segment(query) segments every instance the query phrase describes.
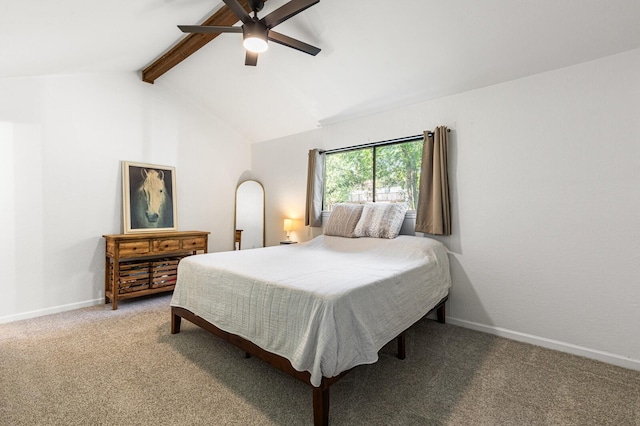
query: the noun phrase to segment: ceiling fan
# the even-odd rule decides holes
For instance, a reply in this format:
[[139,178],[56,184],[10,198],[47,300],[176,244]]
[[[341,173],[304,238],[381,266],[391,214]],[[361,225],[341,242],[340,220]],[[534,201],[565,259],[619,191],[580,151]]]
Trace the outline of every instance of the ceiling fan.
[[292,0],[262,18],[258,19],[257,12],[261,11],[265,2],[261,0],[248,0],[249,5],[253,12],[252,18],[237,0],[222,0],[242,22],[242,26],[211,26],[189,25],[177,25],[184,33],[243,33],[243,44],[246,50],[245,65],[252,66],[257,65],[258,54],[267,50],[267,40],[289,47],[314,56],[318,54],[321,49],[272,30],[272,28],[319,2],[321,0]]

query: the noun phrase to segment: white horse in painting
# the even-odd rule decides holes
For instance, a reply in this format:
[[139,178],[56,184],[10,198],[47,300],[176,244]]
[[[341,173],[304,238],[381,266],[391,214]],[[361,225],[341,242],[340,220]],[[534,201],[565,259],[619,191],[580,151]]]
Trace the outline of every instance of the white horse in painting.
[[150,228],[166,228],[173,227],[173,217],[172,200],[170,192],[167,190],[164,179],[164,171],[160,170],[148,169],[141,169],[142,181],[140,186],[132,191],[131,208],[132,206],[131,224],[133,229]]

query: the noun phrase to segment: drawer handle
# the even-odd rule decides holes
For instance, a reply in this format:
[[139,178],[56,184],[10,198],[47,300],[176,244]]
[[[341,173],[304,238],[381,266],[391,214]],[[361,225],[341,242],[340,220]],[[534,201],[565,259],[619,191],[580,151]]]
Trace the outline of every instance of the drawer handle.
[[166,245],[163,247],[168,248],[168,244],[164,244]]

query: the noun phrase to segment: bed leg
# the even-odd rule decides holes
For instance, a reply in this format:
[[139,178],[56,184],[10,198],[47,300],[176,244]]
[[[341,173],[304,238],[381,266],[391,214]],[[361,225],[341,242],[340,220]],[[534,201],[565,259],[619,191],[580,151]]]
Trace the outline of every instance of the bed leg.
[[403,332],[398,336],[397,340],[398,348],[398,353],[397,355],[398,359],[404,360],[406,357],[406,337],[405,332]]
[[321,387],[313,387],[313,404],[314,426],[328,426],[329,422],[329,405],[330,397],[329,386],[324,386],[321,383]]
[[182,318],[178,315],[172,312],[171,319],[171,334],[176,334],[180,332],[181,320]]
[[436,312],[437,314],[437,322],[443,324],[445,323],[445,302],[442,302],[438,307]]

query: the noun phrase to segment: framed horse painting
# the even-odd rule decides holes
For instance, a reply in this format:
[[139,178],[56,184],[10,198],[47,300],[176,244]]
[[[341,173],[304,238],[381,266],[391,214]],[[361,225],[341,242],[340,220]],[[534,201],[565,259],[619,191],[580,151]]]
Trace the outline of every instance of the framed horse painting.
[[175,168],[173,167],[123,161],[122,165],[124,233],[171,231],[177,230],[177,205]]

